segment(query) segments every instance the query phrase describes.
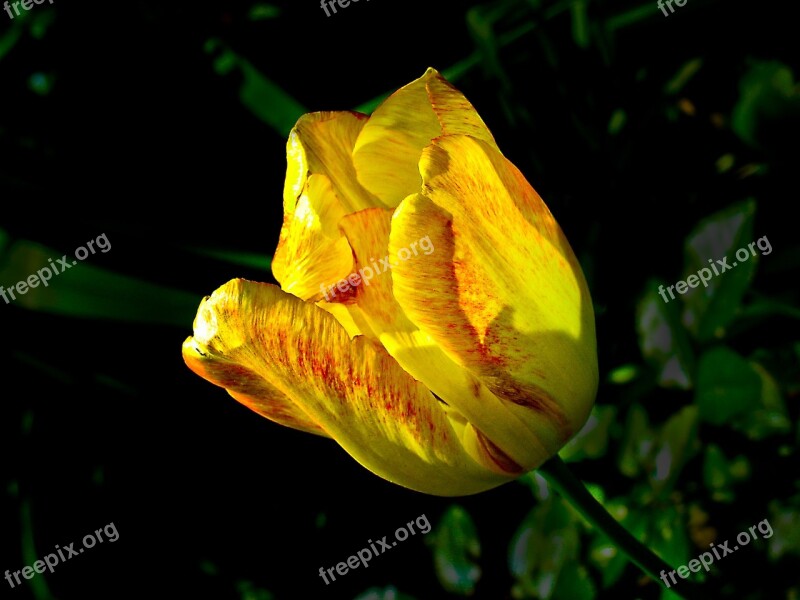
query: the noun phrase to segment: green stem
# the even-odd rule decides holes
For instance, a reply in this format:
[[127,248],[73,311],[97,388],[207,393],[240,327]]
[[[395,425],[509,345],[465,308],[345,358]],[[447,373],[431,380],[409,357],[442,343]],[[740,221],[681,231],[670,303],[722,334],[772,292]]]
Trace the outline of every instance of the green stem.
[[[564,462],[556,455],[537,470],[559,494],[563,497],[593,526],[604,533],[635,565],[655,580],[659,581],[661,572],[669,573],[675,570],[620,525],[590,493]],[[701,592],[698,585],[687,580],[677,579],[678,585],[670,586],[670,591],[687,600],[707,600],[711,594]]]

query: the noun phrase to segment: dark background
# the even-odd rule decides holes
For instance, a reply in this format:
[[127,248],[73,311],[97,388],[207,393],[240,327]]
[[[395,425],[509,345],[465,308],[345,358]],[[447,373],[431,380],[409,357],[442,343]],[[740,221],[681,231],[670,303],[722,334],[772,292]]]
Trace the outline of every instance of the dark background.
[[[796,232],[798,89],[790,73],[798,69],[797,23],[786,2],[691,1],[666,19],[654,2],[456,2],[361,0],[327,18],[316,1],[217,3],[135,1],[112,3],[54,0],[12,21],[0,10],[0,281],[5,288],[105,232],[113,247],[55,279],[52,288],[1,307],[2,569],[17,570],[113,521],[121,536],[11,591],[2,580],[3,598],[233,598],[247,600],[326,597],[352,599],[376,587],[374,598],[449,598],[461,593],[491,599],[533,596],[514,564],[536,581],[551,575],[560,582],[540,598],[670,598],[633,566],[611,566],[593,552],[599,538],[572,515],[548,521],[554,499],[537,495],[532,477],[474,497],[444,500],[401,489],[368,473],[332,442],[280,427],[257,416],[187,370],[179,354],[200,299],[234,276],[274,282],[268,268],[280,231],[287,131],[302,111],[354,109],[419,77],[431,65],[444,72],[478,109],[506,155],[519,167],[550,206],[583,264],[596,306],[601,383],[597,401],[607,419],[598,438],[575,446],[572,468],[627,517],[627,526],[677,565],[769,516],[777,534],[712,567],[719,597],[796,599],[800,525],[797,280],[800,252]],[[747,243],[767,234],[775,252],[762,258],[741,294],[728,290],[733,315],[714,339],[693,334],[667,314],[674,339],[687,338],[689,386],[670,386],[657,376],[667,359],[647,352],[642,313],[649,283],[685,280],[684,243],[702,220],[750,200],[756,207]],[[666,426],[681,409],[700,403],[696,383],[701,378],[724,402],[740,387],[735,361],[712,383],[704,354],[722,346],[766,370],[759,397],[780,397],[784,409],[768,407],[778,425],[753,434],[741,422],[757,420],[742,409],[737,423],[706,418],[679,442],[670,441],[687,428]],[[326,587],[317,573],[424,513],[437,529],[426,537],[418,535]],[[660,443],[676,453],[668,490],[652,482]],[[481,554],[469,556],[470,531],[450,508],[462,506],[474,524]],[[563,532],[578,532],[572,556],[560,557],[550,544],[571,537]],[[651,426],[631,437],[633,413],[641,408]],[[542,531],[546,541],[518,545],[523,532]],[[445,591],[447,569],[463,578]]]

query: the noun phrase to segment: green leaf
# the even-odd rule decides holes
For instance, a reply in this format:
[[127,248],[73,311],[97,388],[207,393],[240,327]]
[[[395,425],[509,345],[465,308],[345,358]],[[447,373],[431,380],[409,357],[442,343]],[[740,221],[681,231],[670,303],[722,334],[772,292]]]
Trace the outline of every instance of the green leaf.
[[618,367],[609,372],[608,377],[608,381],[617,385],[622,385],[631,382],[639,376],[639,365],[629,363]]
[[759,377],[761,382],[761,391],[757,405],[753,410],[734,421],[734,427],[747,435],[750,439],[759,440],[767,438],[773,435],[782,435],[790,432],[792,428],[792,423],[779,386],[775,379],[763,366],[756,362],[750,362],[749,365]]
[[605,28],[608,34],[613,34],[616,30],[625,28],[636,25],[648,20],[653,20],[657,15],[650,3],[646,3],[634,8],[627,10],[605,20]]
[[511,540],[509,551],[509,563],[511,572],[517,580],[512,593],[515,598],[526,598],[533,597],[547,600],[565,597],[557,595],[565,567],[577,560],[580,547],[578,524],[576,519],[560,497],[551,496],[548,500],[534,508],[526,517]]
[[218,53],[214,62],[215,70],[223,76],[237,69],[242,78],[239,94],[241,102],[258,118],[284,137],[288,136],[298,119],[307,112],[306,108],[281,88],[265,76],[250,62],[230,49],[221,41],[213,37],[205,43],[205,49],[208,54]]
[[[602,588],[607,588],[615,584],[622,575],[630,561],[608,537],[600,529],[593,529],[593,538],[589,548],[589,559],[602,573]],[[637,539],[644,540],[646,533],[646,519],[642,509],[635,507],[637,499],[631,494],[630,497],[615,498],[604,504],[606,511]]]
[[800,94],[791,69],[784,64],[776,61],[760,61],[754,63],[740,81],[739,88],[740,97],[733,111],[732,120],[732,129],[746,142],[757,147],[763,146],[769,139],[770,135],[781,134],[777,130],[784,124],[797,120],[800,115]]
[[56,14],[55,10],[46,10],[38,10],[33,13],[33,18],[30,23],[30,34],[36,39],[42,39],[46,34],[48,30],[53,24],[55,22]]
[[596,593],[596,587],[586,568],[576,562],[571,562],[564,565],[562,570],[552,598],[555,600],[594,600]]
[[730,483],[732,478],[729,471],[728,462],[723,453],[718,446],[714,444],[710,444],[706,449],[703,471],[704,482],[707,488],[711,491],[720,490],[726,488]]
[[447,510],[437,528],[427,539],[433,546],[435,572],[440,583],[445,590],[451,593],[461,595],[469,595],[473,593],[476,585],[481,576],[481,570],[476,561],[480,556],[481,549],[475,525],[465,509],[457,505],[453,505]]
[[717,347],[704,353],[699,361],[695,399],[702,420],[717,425],[729,423],[735,417],[749,413],[760,406],[760,401],[762,384],[759,375],[745,359],[727,347]]
[[55,19],[55,10],[50,10],[42,8],[30,13],[23,11],[20,15],[15,17],[9,29],[0,36],[0,61],[13,49],[20,40],[27,26],[31,36],[35,39],[42,39]]
[[[800,495],[797,495],[787,501],[780,501],[776,500],[770,503],[770,516],[766,524],[758,523],[763,529],[767,529],[767,533],[761,536],[769,535],[769,553],[773,561],[787,555],[800,556]],[[773,531],[770,536],[768,524]]]
[[526,486],[532,493],[535,498],[540,501],[544,501],[550,498],[552,492],[546,479],[535,470],[527,473],[518,478],[517,482]]
[[205,559],[200,561],[198,565],[200,569],[205,575],[214,576],[218,576],[220,571],[218,566],[210,560]]
[[734,501],[734,495],[731,489],[733,479],[728,461],[719,447],[711,443],[706,449],[703,467],[703,476],[704,482],[712,497],[715,501],[728,503]]
[[674,95],[679,93],[701,68],[704,62],[702,58],[694,58],[683,64],[676,75],[669,81],[665,87],[665,93],[669,95]]
[[782,301],[760,296],[754,301],[743,307],[739,313],[738,320],[753,319],[753,325],[760,325],[763,320],[778,316],[796,320],[800,320],[800,309]]
[[686,389],[691,387],[691,376],[694,366],[694,358],[689,339],[680,321],[677,303],[673,301],[665,302],[658,292],[659,285],[658,281],[650,281],[642,298],[637,307],[637,329],[640,348],[645,359],[657,369],[657,382],[664,387]]
[[717,173],[725,173],[729,171],[734,167],[736,163],[736,159],[734,155],[729,153],[726,153],[719,158],[716,162]]
[[252,6],[248,14],[249,20],[254,21],[272,19],[278,17],[281,12],[280,8],[272,4],[258,3]]
[[259,587],[253,582],[245,580],[241,580],[235,584],[240,595],[240,600],[274,600],[274,596],[268,591]]
[[2,60],[14,47],[19,41],[24,30],[24,25],[22,21],[15,21],[11,26],[4,34],[0,35],[0,60]]
[[658,443],[655,448],[655,470],[651,474],[652,487],[655,493],[666,496],[673,488],[685,464],[697,453],[699,445],[698,434],[698,410],[696,406],[687,406],[671,417],[665,424],[660,434]]
[[571,5],[573,39],[580,48],[586,48],[590,45],[589,28],[589,23],[587,10],[588,0],[574,0]]
[[565,461],[573,461],[597,458],[605,455],[609,436],[609,429],[615,420],[616,408],[612,406],[601,406],[595,405],[586,423],[576,436],[566,444],[558,455]]
[[598,569],[602,574],[602,587],[607,588],[613,585],[617,582],[622,575],[628,562],[627,558],[609,538],[598,531],[592,541],[589,548],[589,559]]
[[[41,555],[41,548],[36,547],[33,520],[30,500],[21,500],[20,511],[20,523],[22,535],[21,540],[21,551],[22,557],[26,564],[32,565]],[[35,600],[55,600],[44,577],[35,578],[30,581],[31,592]]]
[[39,72],[31,74],[28,82],[31,90],[38,95],[44,96],[51,93],[54,82],[54,78],[50,75]]
[[199,255],[208,257],[234,265],[255,269],[256,270],[268,272],[271,267],[271,257],[264,254],[249,252],[197,247],[184,248]]
[[647,412],[640,404],[635,403],[630,406],[627,416],[625,428],[625,433],[618,462],[619,471],[630,478],[636,478],[650,453],[654,443],[652,432],[648,424]]
[[[685,243],[685,254],[684,281],[691,275],[695,278],[695,288],[689,287],[682,297],[685,304],[683,322],[700,342],[705,342],[725,336],[725,330],[740,308],[742,299],[750,284],[760,255],[756,249],[754,255],[746,246],[752,242],[753,218],[755,211],[755,202],[751,200],[727,208],[702,221],[688,237]],[[718,261],[726,263],[730,268],[726,269]],[[705,286],[697,275],[705,280]]]
[[[198,295],[158,285],[139,279],[114,273],[90,264],[91,258],[90,254],[84,262],[79,262],[67,257],[67,264],[73,265],[67,270],[53,275],[45,286],[39,282],[35,288],[28,288],[25,294],[15,293],[15,305],[29,310],[71,317],[118,320],[132,322],[174,325],[189,329],[201,299]],[[46,269],[52,271],[54,263],[58,264],[59,252],[29,241],[22,240],[13,244],[0,271],[0,282],[7,290],[19,282],[27,282],[28,278]],[[0,299],[0,311],[7,308]]]
[[608,125],[608,132],[613,135],[619,134],[625,124],[627,120],[627,114],[625,110],[620,108],[621,109],[617,109],[613,112]]
[[650,509],[647,516],[647,534],[646,539],[649,547],[668,563],[672,565],[686,564],[689,560],[690,550],[690,543],[687,531],[687,525],[684,519],[673,505]]
[[476,45],[481,58],[482,66],[493,78],[502,83],[504,87],[511,86],[499,55],[501,45],[495,34],[494,25],[504,12],[502,6],[493,10],[489,7],[479,5],[468,10],[466,14],[466,22],[468,30]]
[[751,470],[750,464],[747,458],[741,455],[729,461],[720,448],[716,445],[710,444],[706,449],[703,467],[703,480],[713,499],[718,502],[730,503],[736,498],[733,489],[733,485],[749,478]]

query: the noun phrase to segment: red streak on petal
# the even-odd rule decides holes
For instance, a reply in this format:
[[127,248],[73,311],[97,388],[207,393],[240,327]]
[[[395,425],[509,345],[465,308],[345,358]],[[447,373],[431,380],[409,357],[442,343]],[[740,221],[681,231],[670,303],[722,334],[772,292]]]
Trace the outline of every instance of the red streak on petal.
[[501,470],[511,475],[517,476],[523,474],[525,470],[500,449],[483,434],[480,430],[476,429],[477,438],[483,451]]
[[331,303],[339,303],[347,305],[352,305],[357,303],[358,287],[353,287],[348,282],[348,287],[347,291],[343,292],[336,287],[329,291],[328,294]]

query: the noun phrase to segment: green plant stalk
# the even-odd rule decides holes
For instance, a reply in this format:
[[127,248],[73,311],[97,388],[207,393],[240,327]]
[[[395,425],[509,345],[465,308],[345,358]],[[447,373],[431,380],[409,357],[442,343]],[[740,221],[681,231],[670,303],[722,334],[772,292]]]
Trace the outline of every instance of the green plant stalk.
[[[537,470],[559,494],[569,502],[591,525],[604,533],[626,556],[633,563],[656,581],[660,581],[661,572],[669,573],[675,570],[621,526],[589,492],[584,485],[573,473],[557,454],[541,466]],[[707,600],[716,596],[694,582],[678,579],[678,584],[670,587],[670,591],[687,600]]]

